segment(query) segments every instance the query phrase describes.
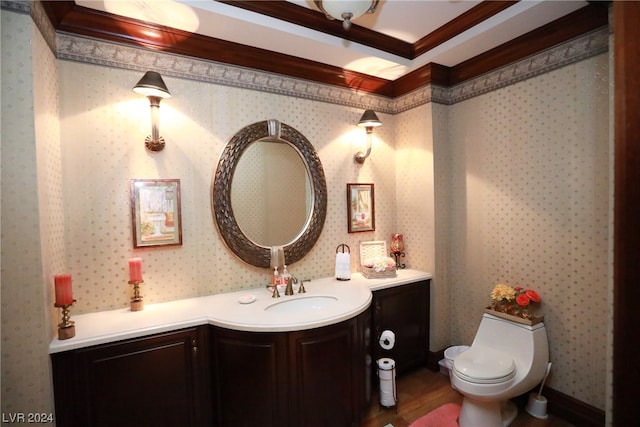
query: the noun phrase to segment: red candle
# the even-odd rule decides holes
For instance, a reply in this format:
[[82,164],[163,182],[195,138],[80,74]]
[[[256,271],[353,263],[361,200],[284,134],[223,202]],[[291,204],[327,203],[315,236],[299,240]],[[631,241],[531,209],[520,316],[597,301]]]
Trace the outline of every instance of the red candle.
[[132,258],[129,260],[130,280],[132,282],[143,282],[142,273],[142,258]]
[[70,305],[73,303],[72,288],[72,282],[70,274],[65,274],[61,275],[57,275],[54,277],[55,291],[55,304],[61,306],[66,305]]

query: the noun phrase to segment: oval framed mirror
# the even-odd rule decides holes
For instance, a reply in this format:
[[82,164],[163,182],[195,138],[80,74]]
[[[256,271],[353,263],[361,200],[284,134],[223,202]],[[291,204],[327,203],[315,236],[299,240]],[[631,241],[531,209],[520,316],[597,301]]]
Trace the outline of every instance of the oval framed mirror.
[[[327,190],[324,172],[319,158],[315,150],[307,138],[294,128],[276,120],[266,120],[244,127],[229,140],[220,157],[216,170],[212,187],[212,209],[218,231],[226,245],[234,254],[247,263],[259,267],[270,268],[271,246],[283,246],[286,264],[291,264],[299,260],[309,252],[319,237],[325,221],[327,206]],[[270,156],[298,159],[303,172],[301,187],[308,189],[304,200],[296,201],[284,199],[280,209],[257,208],[272,216],[258,219],[258,223],[264,223],[267,228],[277,228],[294,223],[281,237],[275,237],[273,241],[264,241],[261,233],[250,231],[255,227],[249,226],[246,219],[241,219],[240,225],[234,211],[250,205],[255,196],[251,192],[251,183],[272,181],[280,178],[235,176],[237,172],[244,174],[249,170],[256,171],[269,170],[269,166],[255,166],[247,160],[247,156],[266,158]],[[282,216],[291,202],[305,211],[304,218],[292,221]],[[268,156],[255,149],[256,145],[264,143],[280,147],[278,151]],[[284,165],[276,167],[299,168],[289,160]],[[295,151],[293,155],[283,150],[283,144]],[[244,197],[245,203],[238,201],[238,193]],[[277,183],[275,189],[270,191],[278,196]],[[294,192],[286,189],[287,196]],[[240,215],[240,217],[250,217],[250,215]],[[301,172],[293,172],[299,176]]]

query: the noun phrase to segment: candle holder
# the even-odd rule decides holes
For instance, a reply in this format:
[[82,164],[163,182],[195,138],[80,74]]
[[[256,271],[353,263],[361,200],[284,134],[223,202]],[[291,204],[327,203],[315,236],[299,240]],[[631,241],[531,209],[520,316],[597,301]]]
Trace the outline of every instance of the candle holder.
[[75,299],[69,304],[54,304],[55,307],[62,309],[62,321],[58,325],[58,339],[63,340],[71,338],[75,336],[75,322],[70,320],[70,307],[76,301]]
[[144,281],[129,281],[128,283],[133,286],[133,290],[134,294],[130,302],[130,307],[131,311],[139,311],[143,310],[144,306],[143,299],[139,291],[139,285]]
[[405,253],[400,251],[395,251],[390,254],[395,260],[396,265],[396,269],[404,269],[406,268],[406,264],[398,262],[400,257],[405,257]]
[[403,234],[393,234],[391,241],[391,256],[394,257],[396,265],[396,269],[402,269],[406,268],[406,265],[399,262],[399,258],[405,256],[404,249]]

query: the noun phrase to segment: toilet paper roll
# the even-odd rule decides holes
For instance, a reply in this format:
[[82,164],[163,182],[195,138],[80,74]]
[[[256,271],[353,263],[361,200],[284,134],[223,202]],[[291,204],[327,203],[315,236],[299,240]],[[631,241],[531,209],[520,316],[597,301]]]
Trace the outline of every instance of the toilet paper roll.
[[378,374],[380,382],[379,392],[380,396],[380,402],[382,406],[389,407],[395,406],[397,402],[395,375],[395,360],[388,358],[382,358],[377,361],[378,367]]
[[386,330],[382,332],[382,333],[379,340],[380,347],[386,350],[389,350],[393,348],[395,344],[395,335],[392,331],[388,330]]

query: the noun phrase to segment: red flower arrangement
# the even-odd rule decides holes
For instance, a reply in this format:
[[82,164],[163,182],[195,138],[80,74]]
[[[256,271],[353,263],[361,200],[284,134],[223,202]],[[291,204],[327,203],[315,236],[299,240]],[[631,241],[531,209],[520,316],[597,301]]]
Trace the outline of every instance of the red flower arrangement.
[[538,309],[541,302],[541,297],[536,291],[519,287],[514,287],[504,284],[497,284],[491,292],[492,301],[488,309],[512,315],[526,319],[533,319]]

